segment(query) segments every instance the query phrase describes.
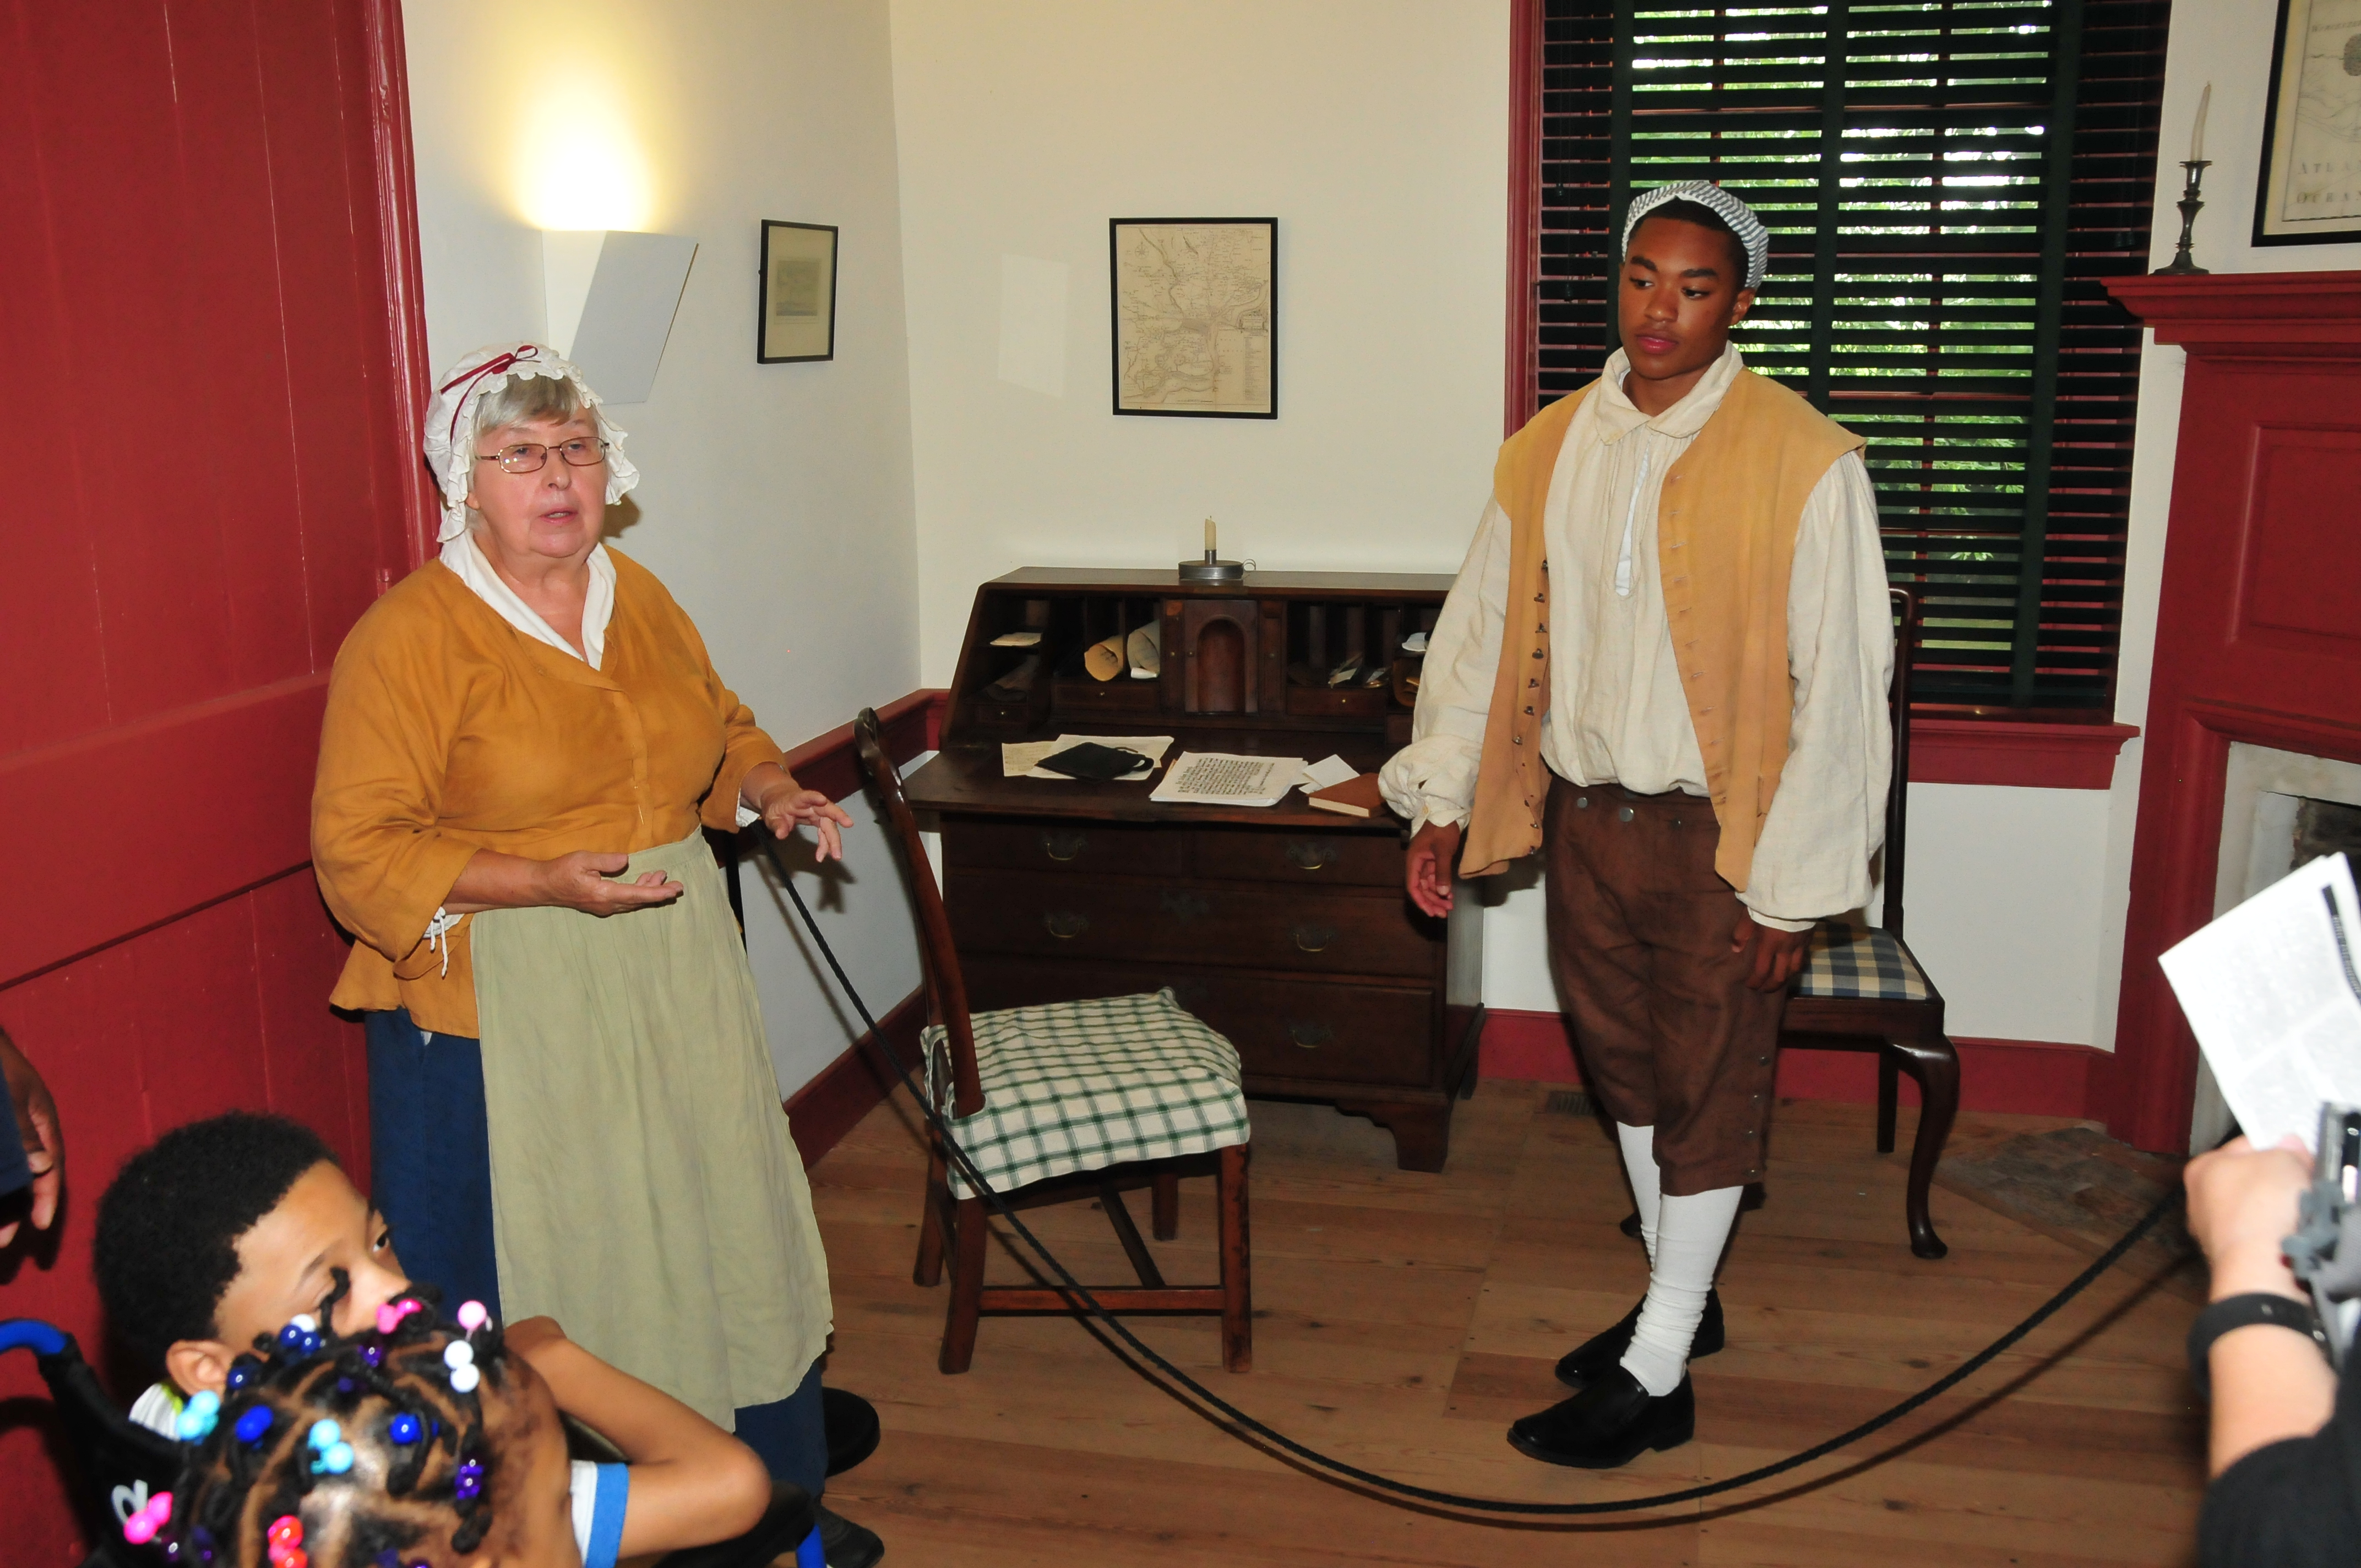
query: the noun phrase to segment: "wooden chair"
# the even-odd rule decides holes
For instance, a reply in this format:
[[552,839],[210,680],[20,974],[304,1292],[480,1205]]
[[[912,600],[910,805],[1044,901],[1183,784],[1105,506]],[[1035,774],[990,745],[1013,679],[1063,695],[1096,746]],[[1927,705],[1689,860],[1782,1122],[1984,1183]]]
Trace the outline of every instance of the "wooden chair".
[[1874,1050],[1879,1056],[1877,1151],[1889,1154],[1894,1147],[1899,1071],[1907,1069],[1919,1083],[1921,1102],[1905,1193],[1905,1215],[1913,1253],[1923,1258],[1940,1258],[1948,1251],[1927,1216],[1929,1186],[1959,1104],[1959,1059],[1945,1032],[1943,999],[1904,939],[1904,884],[1912,669],[1921,635],[1921,613],[1916,595],[1899,588],[1890,590],[1897,617],[1896,654],[1889,698],[1893,729],[1893,755],[1883,855],[1884,881],[1881,928],[1843,917],[1824,921],[1815,935],[1810,957],[1790,991],[1780,1039],[1781,1049]]
[[[929,1024],[924,1035],[924,1089],[984,1179],[1016,1209],[1097,1198],[1140,1283],[1091,1290],[1101,1305],[1115,1312],[1219,1313],[1224,1366],[1235,1373],[1251,1369],[1248,1173],[1250,1131],[1235,1048],[1163,992],[971,1014],[940,891],[873,709],[855,719],[856,746],[863,767],[885,805],[915,896]],[[969,1369],[982,1314],[1072,1312],[1068,1298],[1050,1286],[985,1286],[983,1279],[988,1232],[986,1205],[948,1165],[940,1137],[929,1125],[930,1159],[914,1279],[924,1287],[938,1284],[948,1252],[952,1282],[939,1367],[947,1375]],[[1178,1235],[1179,1178],[1212,1169],[1217,1178],[1221,1283],[1199,1287],[1168,1286],[1137,1229],[1121,1193],[1151,1187],[1154,1234],[1162,1241]]]

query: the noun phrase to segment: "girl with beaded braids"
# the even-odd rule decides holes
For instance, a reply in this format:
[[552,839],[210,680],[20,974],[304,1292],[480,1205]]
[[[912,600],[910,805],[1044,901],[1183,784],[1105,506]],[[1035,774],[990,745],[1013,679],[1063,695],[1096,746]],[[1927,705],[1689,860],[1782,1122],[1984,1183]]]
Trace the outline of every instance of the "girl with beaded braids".
[[[666,1497],[661,1475],[652,1496],[631,1497],[622,1465],[586,1493],[569,1456],[554,1382],[566,1381],[565,1338],[544,1319],[503,1329],[472,1301],[448,1323],[412,1295],[379,1309],[376,1329],[346,1340],[327,1339],[300,1318],[283,1330],[267,1357],[239,1356],[224,1397],[196,1396],[182,1431],[194,1439],[178,1487],[133,1518],[125,1533],[136,1542],[162,1533],[169,1555],[184,1568],[611,1568],[619,1557],[706,1543],[751,1528],[770,1494],[752,1454],[675,1404],[672,1415],[704,1430],[713,1442],[680,1447],[634,1473],[737,1471],[741,1486],[719,1492],[709,1484]],[[643,1431],[613,1433],[628,1453]]]

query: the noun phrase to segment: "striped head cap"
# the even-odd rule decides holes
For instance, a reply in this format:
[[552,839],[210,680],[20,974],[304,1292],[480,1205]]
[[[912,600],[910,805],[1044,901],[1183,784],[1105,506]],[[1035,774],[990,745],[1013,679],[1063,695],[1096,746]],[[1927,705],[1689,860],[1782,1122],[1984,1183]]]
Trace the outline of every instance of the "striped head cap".
[[1632,198],[1622,236],[1622,252],[1628,256],[1631,237],[1640,223],[1653,211],[1671,202],[1683,201],[1698,204],[1720,216],[1740,241],[1748,257],[1748,275],[1741,287],[1745,290],[1757,290],[1767,273],[1769,237],[1767,228],[1749,205],[1719,186],[1699,180],[1659,187]]

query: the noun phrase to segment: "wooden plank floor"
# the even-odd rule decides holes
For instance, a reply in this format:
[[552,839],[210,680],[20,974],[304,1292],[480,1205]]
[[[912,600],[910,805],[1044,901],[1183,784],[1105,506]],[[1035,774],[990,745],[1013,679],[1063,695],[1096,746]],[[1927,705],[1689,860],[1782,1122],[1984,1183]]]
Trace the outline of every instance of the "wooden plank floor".
[[[1565,1525],[1488,1524],[1389,1506],[1319,1481],[1219,1431],[1126,1368],[1071,1319],[986,1318],[972,1371],[947,1378],[935,1366],[947,1290],[910,1283],[923,1160],[905,1100],[873,1113],[811,1173],[839,1314],[829,1381],[875,1401],[886,1432],[876,1456],[830,1485],[830,1502],[884,1535],[895,1561],[967,1565],[1495,1564],[1505,1562],[1741,1565],[2189,1563],[2202,1484],[2202,1431],[2181,1365],[2191,1303],[2118,1269],[1971,1383],[1854,1450],[1731,1499]],[[1439,1176],[1396,1171],[1386,1135],[1324,1108],[1255,1102],[1255,1371],[1224,1374],[1213,1319],[1131,1319],[1140,1335],[1238,1406],[1302,1442],[1390,1476],[1461,1492],[1552,1501],[1645,1496],[1746,1471],[1852,1426],[1971,1355],[2086,1266],[2082,1254],[1938,1187],[1933,1217],[1952,1251],[1940,1262],[1912,1257],[1901,1224],[1902,1159],[1872,1153],[1871,1108],[1790,1102],[1780,1108],[1768,1206],[1746,1216],[1722,1279],[1730,1345],[1697,1367],[1699,1440],[1610,1475],[1559,1470],[1521,1458],[1504,1442],[1506,1423],[1560,1398],[1550,1366],[1566,1348],[1620,1316],[1645,1288],[1642,1252],[1615,1230],[1629,1206],[1611,1144],[1589,1117],[1550,1111],[1543,1085],[1498,1081],[1459,1108],[1450,1167]],[[1129,1278],[1104,1217],[1086,1202],[1027,1216],[1086,1283]],[[1190,1283],[1214,1277],[1211,1179],[1186,1187],[1180,1240],[1155,1247],[1169,1278]],[[1962,1115],[1962,1136],[2062,1124],[2044,1119]],[[1014,1255],[995,1246],[990,1277],[1023,1280]]]

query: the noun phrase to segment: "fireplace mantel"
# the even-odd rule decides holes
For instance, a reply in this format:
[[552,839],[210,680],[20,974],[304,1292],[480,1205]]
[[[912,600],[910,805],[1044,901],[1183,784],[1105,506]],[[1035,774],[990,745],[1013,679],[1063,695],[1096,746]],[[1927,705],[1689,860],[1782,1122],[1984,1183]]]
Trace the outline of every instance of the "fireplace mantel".
[[2101,1108],[2114,1132],[2147,1149],[2186,1148],[2197,1051],[2156,958],[2213,916],[2229,748],[2235,740],[2361,763],[2361,272],[2116,278],[2107,288],[2165,342],[2188,350],[2157,628],[2133,861],[2116,1057]]
[[2361,270],[2310,273],[2259,273],[2183,276],[2144,275],[2106,280],[2108,291],[2156,333],[2158,343],[2182,345],[2193,356],[2254,353],[2303,358],[2339,358],[2361,352]]

